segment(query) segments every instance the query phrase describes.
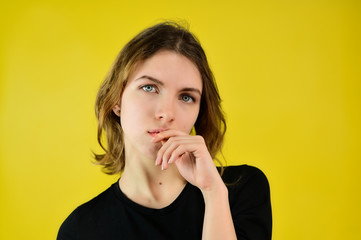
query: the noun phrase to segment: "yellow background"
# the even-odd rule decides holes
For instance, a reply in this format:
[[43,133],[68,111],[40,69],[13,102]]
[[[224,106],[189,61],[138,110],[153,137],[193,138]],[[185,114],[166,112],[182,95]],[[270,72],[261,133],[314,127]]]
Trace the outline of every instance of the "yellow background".
[[93,107],[97,90],[115,57],[123,45],[141,30],[163,19],[184,19],[190,23],[190,28],[202,42],[219,85],[229,127],[226,137],[225,158],[231,165],[244,163],[257,166],[267,174],[271,186],[274,226],[273,239],[361,239],[361,56],[361,1],[342,0],[331,1],[192,1],[181,1],[51,1],[12,1],[0,6],[0,190],[0,239],[55,239],[59,226],[75,207],[97,195],[119,178],[103,174],[98,167],[91,164],[91,150],[99,150],[96,141],[96,124]]

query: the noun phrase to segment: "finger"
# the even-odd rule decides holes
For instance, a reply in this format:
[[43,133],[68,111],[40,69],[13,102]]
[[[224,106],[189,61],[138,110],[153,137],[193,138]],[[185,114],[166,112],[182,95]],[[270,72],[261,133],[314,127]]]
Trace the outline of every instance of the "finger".
[[[193,144],[194,146],[195,147],[185,149],[185,151],[189,151],[191,152],[196,150],[197,149],[196,144],[199,144],[200,142],[198,138],[194,136],[186,135],[182,135],[184,136],[178,136],[169,138],[168,140],[164,142],[163,146],[158,151],[155,163],[155,165],[159,165],[162,164],[162,166],[165,170],[168,167],[167,164],[169,160],[171,153],[178,145],[182,144],[186,145]],[[163,162],[167,162],[164,165]]]
[[185,149],[184,145],[182,145],[178,146],[172,153],[171,156],[168,161],[168,164],[171,164],[178,160],[180,157],[181,159],[183,155],[187,153],[187,151]]
[[174,158],[177,155],[174,155],[174,151],[179,148],[184,149],[187,144],[190,144],[186,141],[182,140],[174,140],[164,145],[165,149],[165,150],[162,155],[162,163],[163,169],[167,169],[172,157]]
[[173,151],[181,144],[185,144],[186,142],[186,141],[174,138],[175,137],[171,137],[161,148],[158,152],[158,156],[160,159],[163,169],[167,169],[168,167],[169,158],[171,157]]
[[152,141],[155,142],[163,141],[163,140],[167,141],[170,137],[176,136],[187,135],[186,133],[176,130],[167,130],[162,132],[161,132],[157,134],[157,135],[153,137]]
[[171,138],[162,148],[159,153],[160,155],[161,153],[161,161],[163,169],[167,169],[169,164],[173,163],[175,161],[186,152],[190,152],[196,151],[198,144],[198,140],[191,137],[186,139],[178,139],[176,136],[175,138]]
[[168,143],[167,145],[167,143],[169,139],[167,141],[163,140],[162,142],[162,146],[158,151],[156,159],[155,164],[158,165],[162,164],[162,168],[164,168],[163,164],[162,163],[163,155],[169,145]]

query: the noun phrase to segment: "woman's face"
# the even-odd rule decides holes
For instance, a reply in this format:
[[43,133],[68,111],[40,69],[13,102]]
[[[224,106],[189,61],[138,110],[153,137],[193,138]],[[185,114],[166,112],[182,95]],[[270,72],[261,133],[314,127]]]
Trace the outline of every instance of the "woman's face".
[[189,59],[184,56],[171,51],[162,50],[146,60],[138,64],[134,71],[130,74],[128,82],[124,90],[122,95],[120,119],[124,136],[125,150],[130,152],[137,151],[150,157],[155,157],[161,145],[160,143],[153,143],[151,140],[158,132],[172,129],[181,131],[189,134],[198,116],[202,91],[202,81],[201,76],[197,68]]

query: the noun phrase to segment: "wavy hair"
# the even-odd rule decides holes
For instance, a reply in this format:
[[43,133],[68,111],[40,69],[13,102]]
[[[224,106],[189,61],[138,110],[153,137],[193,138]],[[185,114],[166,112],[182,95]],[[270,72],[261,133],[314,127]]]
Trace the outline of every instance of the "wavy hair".
[[[168,50],[173,51],[186,57],[196,65],[201,75],[203,86],[199,114],[194,126],[195,131],[197,135],[201,135],[204,139],[211,156],[220,163],[216,157],[217,153],[221,151],[222,146],[226,129],[226,125],[225,118],[220,103],[221,101],[213,74],[209,66],[205,53],[198,40],[188,29],[175,22],[163,22],[146,29],[141,32],[128,42],[119,53],[98,92],[95,105],[95,111],[98,122],[97,139],[105,154],[94,154],[96,163],[103,166],[103,171],[108,174],[115,174],[123,171],[125,164],[125,151],[124,146],[123,133],[119,117],[113,111],[113,107],[121,102],[121,97],[128,80],[129,75],[138,62],[146,60],[161,50]],[[106,132],[107,147],[104,147],[102,139],[103,131]]]

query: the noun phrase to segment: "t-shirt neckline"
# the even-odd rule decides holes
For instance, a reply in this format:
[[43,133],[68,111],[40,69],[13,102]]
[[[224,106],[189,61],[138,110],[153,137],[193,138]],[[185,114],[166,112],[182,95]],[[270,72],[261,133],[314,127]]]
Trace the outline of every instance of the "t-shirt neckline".
[[128,197],[121,191],[118,181],[113,184],[113,190],[117,198],[123,203],[129,207],[130,207],[138,211],[145,212],[143,213],[150,214],[165,214],[170,212],[177,208],[184,200],[190,190],[191,186],[191,184],[187,182],[186,184],[178,196],[172,203],[165,207],[159,209],[146,207],[135,202],[128,198]]

